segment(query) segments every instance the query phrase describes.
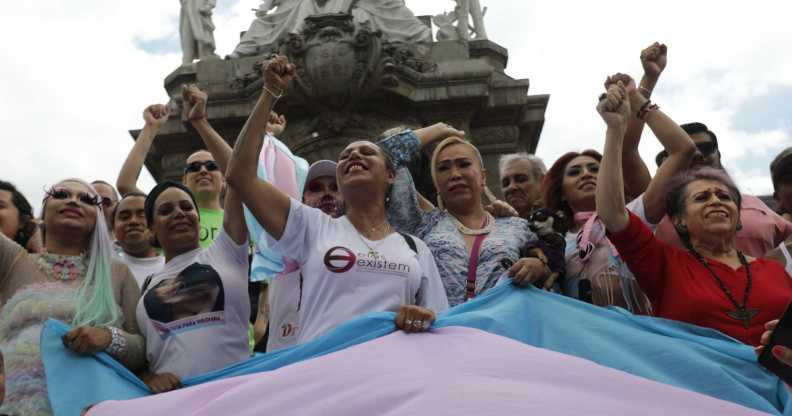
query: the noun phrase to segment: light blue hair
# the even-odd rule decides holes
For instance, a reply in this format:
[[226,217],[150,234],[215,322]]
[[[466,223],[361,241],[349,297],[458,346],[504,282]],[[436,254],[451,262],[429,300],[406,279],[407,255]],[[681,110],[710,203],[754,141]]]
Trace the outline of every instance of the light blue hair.
[[[73,326],[91,325],[96,326],[112,326],[118,324],[120,315],[118,306],[113,292],[112,281],[111,259],[113,255],[112,243],[101,206],[96,206],[96,221],[88,248],[89,264],[77,295],[75,316],[72,321]],[[98,195],[94,187],[84,180],[71,178],[59,182],[74,182],[82,184],[90,190],[94,195]],[[44,200],[44,207],[46,205],[48,198]]]

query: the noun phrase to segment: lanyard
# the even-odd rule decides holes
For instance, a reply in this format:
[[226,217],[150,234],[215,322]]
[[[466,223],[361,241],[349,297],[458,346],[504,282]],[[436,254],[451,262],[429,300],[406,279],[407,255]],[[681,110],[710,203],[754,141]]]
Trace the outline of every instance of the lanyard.
[[479,258],[479,253],[482,242],[486,238],[486,234],[476,235],[474,240],[470,256],[470,261],[469,261],[467,278],[466,289],[466,301],[474,297],[475,297],[476,283],[476,275]]

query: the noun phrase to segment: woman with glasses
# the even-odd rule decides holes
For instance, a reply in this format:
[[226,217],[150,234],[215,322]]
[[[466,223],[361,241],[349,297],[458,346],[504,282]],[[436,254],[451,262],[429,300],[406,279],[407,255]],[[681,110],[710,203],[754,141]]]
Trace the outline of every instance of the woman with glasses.
[[44,322],[49,318],[61,320],[77,327],[64,337],[64,344],[76,352],[84,354],[106,351],[133,371],[144,365],[143,344],[135,315],[139,292],[137,284],[126,266],[114,259],[112,246],[97,192],[91,185],[79,179],[68,179],[58,183],[46,192],[42,210],[45,250],[40,254],[30,254],[4,235],[0,235],[0,325],[0,346],[5,359],[5,400],[0,410],[0,414],[29,415],[51,415],[39,346],[39,338]]
[[[195,196],[201,218],[200,245],[205,248],[209,246],[222,229],[223,219],[223,209],[219,198],[225,185],[224,171],[230,154],[230,147],[226,146],[218,148],[217,145],[225,142],[209,123],[206,112],[207,94],[193,84],[184,87],[182,92],[183,106],[182,119],[190,122],[202,139],[208,150],[199,150],[188,156],[183,172],[182,182]],[[144,111],[143,116],[145,123],[119,174],[117,186],[122,195],[132,192],[141,192],[137,187],[136,183],[147,154],[159,129],[169,120],[169,113],[167,107],[159,104],[147,107]],[[222,149],[229,149],[226,154]]]
[[[548,171],[542,185],[542,194],[547,208],[563,213],[564,222],[563,227],[566,232],[566,278],[562,288],[565,294],[599,306],[613,305],[623,307],[635,313],[650,314],[652,310],[650,302],[637,284],[633,275],[605,234],[605,230],[596,213],[596,197],[601,154],[593,149],[580,152],[570,152],[558,159]],[[668,152],[669,157],[664,167],[658,170],[644,194],[632,201],[627,208],[649,218],[661,218],[664,211],[664,195],[673,174],[688,164],[695,154],[695,147],[688,136],[670,120],[651,120],[648,124]],[[646,101],[631,78],[623,74],[617,74],[605,80],[607,86],[618,82],[626,85],[633,99]],[[638,117],[637,112],[630,117]]]

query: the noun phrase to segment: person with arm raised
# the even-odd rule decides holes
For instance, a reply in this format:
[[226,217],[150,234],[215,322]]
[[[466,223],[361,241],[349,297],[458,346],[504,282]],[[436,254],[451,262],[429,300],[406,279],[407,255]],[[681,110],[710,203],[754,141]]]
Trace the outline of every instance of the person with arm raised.
[[[631,114],[631,101],[641,102],[627,97],[631,88],[620,80],[610,85],[596,108],[607,125],[605,152],[602,162],[596,197],[597,213],[607,230],[609,239],[627,264],[651,302],[656,316],[690,323],[718,330],[746,344],[758,345],[766,322],[781,316],[792,293],[790,278],[779,264],[772,261],[748,257],[734,247],[735,236],[740,224],[739,213],[741,201],[739,190],[722,171],[707,169],[684,173],[672,179],[665,190],[666,198],[665,209],[687,249],[682,249],[660,242],[643,222],[625,206],[622,165],[623,138],[628,118]],[[646,121],[657,135],[660,128],[674,129],[675,124],[653,104],[644,98],[635,114]]]
[[397,315],[395,322],[398,328],[410,332],[428,330],[435,318],[435,313],[445,310],[448,304],[432,255],[423,242],[411,236],[397,234],[386,218],[385,204],[395,173],[387,155],[374,143],[363,141],[351,143],[340,154],[336,171],[339,189],[345,204],[345,215],[335,218],[289,197],[271,184],[256,177],[257,156],[260,152],[271,109],[276,99],[284,93],[295,75],[295,68],[282,56],[275,56],[263,67],[264,88],[235,145],[227,176],[229,183],[273,240],[272,248],[287,255],[298,263],[304,279],[298,343],[308,341],[361,314],[378,311],[395,311]]

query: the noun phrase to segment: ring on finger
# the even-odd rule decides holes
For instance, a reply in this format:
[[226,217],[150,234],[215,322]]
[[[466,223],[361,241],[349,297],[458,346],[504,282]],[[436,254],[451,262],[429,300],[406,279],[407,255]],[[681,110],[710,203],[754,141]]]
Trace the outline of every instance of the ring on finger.
[[414,320],[413,326],[414,328],[419,329],[423,327],[424,321],[422,320],[416,320],[415,322]]
[[407,319],[405,322],[406,326],[413,326],[413,323],[414,321],[410,319]]

